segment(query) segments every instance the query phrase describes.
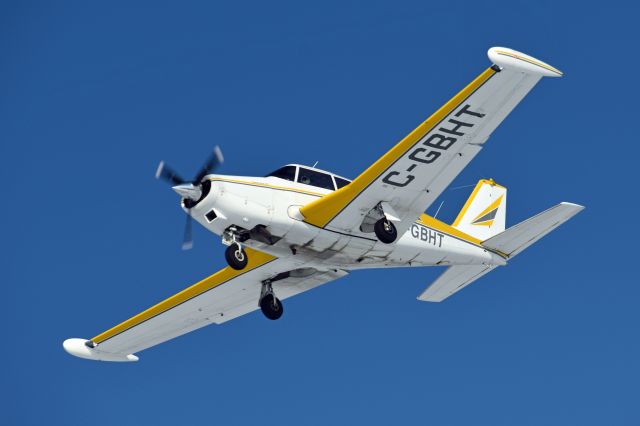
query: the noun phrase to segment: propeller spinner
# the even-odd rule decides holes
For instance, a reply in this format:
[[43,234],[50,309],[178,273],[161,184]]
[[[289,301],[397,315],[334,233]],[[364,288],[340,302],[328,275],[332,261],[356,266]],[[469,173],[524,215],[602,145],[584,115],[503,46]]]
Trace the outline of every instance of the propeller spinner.
[[212,173],[216,169],[223,163],[224,158],[220,149],[217,145],[203,166],[196,175],[193,181],[187,181],[171,168],[163,161],[160,162],[156,172],[156,178],[166,181],[172,185],[172,189],[182,197],[182,202],[187,211],[187,216],[185,226],[182,250],[188,250],[193,247],[192,232],[192,217],[189,210],[198,203],[208,191],[208,185],[205,189],[205,184],[211,185],[208,181],[202,182],[203,178],[207,175]]

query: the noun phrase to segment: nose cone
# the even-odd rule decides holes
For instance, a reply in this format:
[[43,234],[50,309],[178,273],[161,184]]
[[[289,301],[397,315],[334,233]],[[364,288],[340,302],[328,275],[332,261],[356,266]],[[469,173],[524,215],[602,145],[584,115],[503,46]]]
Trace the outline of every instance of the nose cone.
[[186,184],[179,184],[171,188],[183,198],[190,199],[195,201],[199,199],[202,193],[201,187],[197,187],[190,183]]

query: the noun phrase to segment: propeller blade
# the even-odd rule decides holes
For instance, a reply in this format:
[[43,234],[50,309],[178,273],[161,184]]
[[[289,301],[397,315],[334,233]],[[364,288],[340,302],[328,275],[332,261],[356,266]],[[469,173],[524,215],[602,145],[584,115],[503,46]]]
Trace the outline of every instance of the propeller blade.
[[220,149],[219,146],[215,146],[214,150],[208,159],[194,179],[194,184],[199,184],[202,179],[208,174],[215,170],[219,165],[223,163],[224,158]]
[[190,215],[190,211],[188,211],[185,226],[183,241],[182,246],[182,250],[189,250],[193,247],[192,230],[192,216]]
[[224,160],[222,153],[219,146],[215,146],[211,154],[195,178],[193,182],[186,181],[172,169],[162,161],[159,164],[156,173],[156,178],[164,180],[172,184],[172,189],[182,197],[182,206],[187,209],[187,213],[182,246],[182,250],[189,250],[193,247],[192,228],[192,217],[190,214],[190,208],[197,204],[202,195],[203,187],[201,184],[202,179],[218,167]]
[[176,186],[185,183],[185,180],[181,177],[173,170],[162,161],[159,164],[155,175],[157,179],[161,179],[170,182],[172,186]]

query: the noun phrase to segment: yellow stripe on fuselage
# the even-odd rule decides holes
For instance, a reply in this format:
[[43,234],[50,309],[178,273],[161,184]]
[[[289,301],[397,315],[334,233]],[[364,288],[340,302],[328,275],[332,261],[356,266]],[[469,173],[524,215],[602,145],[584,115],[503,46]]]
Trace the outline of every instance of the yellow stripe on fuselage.
[[439,220],[425,214],[421,214],[417,222],[435,230],[454,236],[464,241],[472,244],[481,246],[482,241],[471,236]]
[[307,195],[312,195],[316,196],[321,197],[325,194],[304,190],[298,188],[279,186],[272,185],[259,182],[238,180],[222,178],[213,178],[209,179],[211,182],[217,181],[224,182],[241,184],[251,186],[261,187],[280,190],[293,192],[300,193]]
[[416,223],[421,224],[435,230],[454,237],[471,244],[493,252],[507,259],[509,255],[498,250],[490,249],[486,247],[482,244],[482,241],[451,226],[437,219],[422,213]]
[[488,68],[460,92],[456,95],[373,164],[348,185],[302,207],[300,211],[305,218],[305,222],[323,228],[346,206],[362,192],[396,161],[404,155],[425,135],[430,131],[443,119],[453,111],[467,98],[498,71]]
[[276,259],[274,256],[245,247],[248,258],[248,265],[242,270],[236,270],[230,267],[225,268],[148,309],[104,332],[91,339],[94,343],[99,344],[154,317],[175,307],[220,285]]

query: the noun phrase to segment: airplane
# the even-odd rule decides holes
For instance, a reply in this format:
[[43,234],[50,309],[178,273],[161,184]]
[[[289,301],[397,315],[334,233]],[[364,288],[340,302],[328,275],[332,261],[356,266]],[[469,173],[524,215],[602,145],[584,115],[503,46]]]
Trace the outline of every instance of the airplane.
[[532,244],[584,209],[578,204],[563,202],[506,230],[506,188],[491,179],[480,179],[451,226],[424,213],[481,150],[492,132],[542,78],[563,76],[559,70],[526,54],[503,47],[493,47],[487,52],[492,65],[352,181],[321,169],[291,163],[263,177],[229,176],[212,173],[224,158],[217,147],[193,181],[186,181],[161,161],[156,176],[171,183],[187,216],[184,249],[191,245],[191,219],[222,238],[228,266],[212,275],[90,339],[70,338],[62,343],[68,354],[92,360],[122,362],[139,360],[135,353],[210,324],[221,324],[258,309],[271,321],[283,315],[283,300],[362,269],[377,268],[443,266],[445,271],[417,297],[420,301],[441,302],[496,268],[503,266]]

